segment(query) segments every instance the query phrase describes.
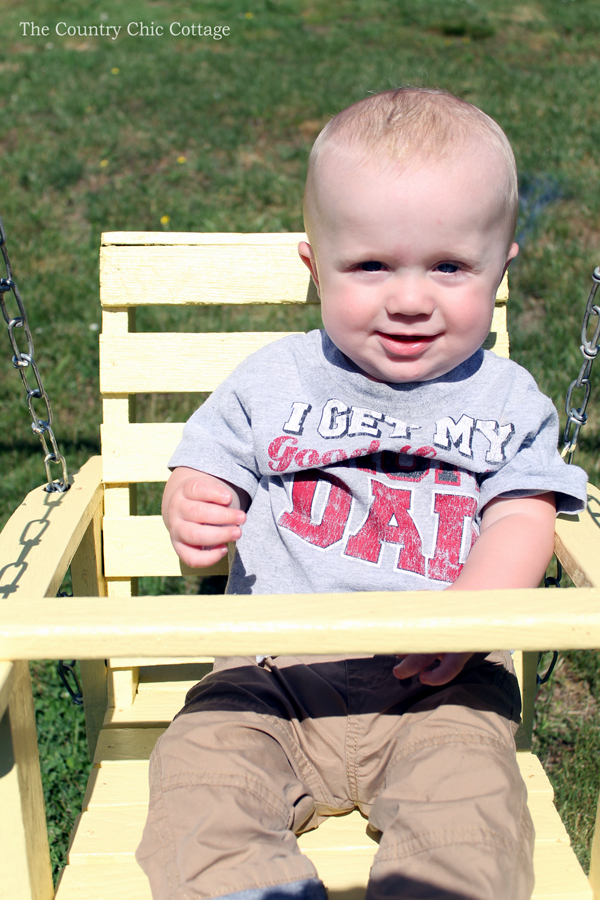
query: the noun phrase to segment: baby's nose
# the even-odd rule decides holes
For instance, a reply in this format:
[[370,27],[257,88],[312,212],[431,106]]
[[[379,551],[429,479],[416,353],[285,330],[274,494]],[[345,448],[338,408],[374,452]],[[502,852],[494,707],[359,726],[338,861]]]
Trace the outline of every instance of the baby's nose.
[[435,301],[430,286],[425,279],[412,276],[401,276],[390,282],[386,302],[386,309],[390,315],[404,315],[408,316],[431,315],[435,306]]

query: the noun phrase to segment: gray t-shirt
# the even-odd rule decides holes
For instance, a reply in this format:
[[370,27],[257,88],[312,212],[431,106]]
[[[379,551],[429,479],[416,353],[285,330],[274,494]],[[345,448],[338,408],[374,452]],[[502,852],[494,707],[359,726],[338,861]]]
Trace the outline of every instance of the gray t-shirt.
[[558,417],[552,402],[539,391],[531,375],[515,363],[482,350],[441,378],[419,383],[389,384],[370,381],[339,351],[322,330],[306,334],[286,337],[249,356],[191,417],[169,466],[188,466],[229,481],[250,494],[251,505],[232,559],[228,593],[244,594],[442,589],[456,579],[478,534],[481,511],[495,496],[512,497],[555,491],[558,511],[574,514],[586,507],[586,474],[578,467],[565,465],[557,451]]

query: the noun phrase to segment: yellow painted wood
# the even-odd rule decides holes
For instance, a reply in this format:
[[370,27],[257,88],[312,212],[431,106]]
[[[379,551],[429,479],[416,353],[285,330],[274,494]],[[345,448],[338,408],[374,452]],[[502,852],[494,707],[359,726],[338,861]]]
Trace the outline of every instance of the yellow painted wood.
[[528,791],[528,796],[535,794],[543,794],[547,796],[551,799],[554,797],[554,791],[549,779],[538,758],[529,751],[517,752],[517,761],[519,765],[519,769]]
[[[98,807],[115,807],[148,804],[148,759],[127,759],[125,760],[104,760],[96,765],[92,770],[82,806],[83,811]],[[549,804],[553,796],[553,789],[538,759],[530,753],[518,753],[517,757],[521,773],[527,788],[530,805],[534,804],[536,821],[539,827],[539,813],[545,809],[544,804],[535,806],[538,797],[544,799]],[[153,736],[157,736],[163,729],[156,729]],[[560,834],[564,833],[560,825]]]
[[367,820],[356,810],[350,814],[330,817],[317,828],[298,836],[298,842],[301,850],[311,857],[314,852],[322,852],[331,851],[342,852],[346,850],[355,853],[367,853],[372,858],[377,849],[377,843],[367,835]]
[[130,421],[130,409],[131,405],[129,395],[116,393],[104,393],[103,398],[103,421],[105,425],[116,427],[126,427]]
[[509,342],[508,335],[491,332],[485,340],[482,346],[487,350],[491,350],[498,356],[505,358],[509,358]]
[[599,800],[596,817],[593,841],[592,844],[589,879],[593,892],[595,900],[600,899],[600,800]]
[[[133,657],[113,658],[109,659],[110,666],[115,668],[136,666],[140,666],[140,680],[144,681],[143,672],[141,667],[162,668],[170,669],[190,665],[212,663],[214,662],[214,657],[205,656],[183,657],[179,658],[171,656],[162,658],[151,658]],[[138,686],[138,690],[153,689],[153,684],[145,685],[142,684]],[[158,675],[151,675],[155,682],[160,679]]]
[[[251,243],[227,240],[218,243],[213,240],[208,244],[203,241],[192,246],[180,244],[168,246],[103,246],[100,255],[100,298],[103,306],[134,306],[144,304],[224,304],[315,303],[318,299],[308,271],[297,254],[297,244],[302,235],[286,235],[283,240],[278,236],[276,254],[272,235],[257,235]],[[168,272],[168,289],[157,289],[157,272]]]
[[386,653],[484,651],[492,647],[521,646],[528,650],[547,648],[576,649],[600,647],[600,588],[561,590],[561,603],[549,603],[547,593],[536,589],[467,591],[454,591],[451,604],[443,592],[382,592],[339,594],[262,595],[249,598],[232,595],[183,596],[130,598],[126,603],[110,597],[100,603],[93,598],[66,599],[59,607],[36,598],[4,601],[0,623],[0,658],[102,658],[137,655],[149,658],[170,656],[284,654]]
[[363,896],[377,844],[366,835],[366,820],[356,811],[347,816],[332,818],[323,823],[317,830],[299,836],[298,842],[300,848],[313,862],[330,895],[349,891],[355,896]]
[[[140,840],[147,815],[147,802],[116,806],[91,805],[83,814],[69,852],[69,864],[74,865],[95,863],[133,854]],[[299,847],[312,858],[319,869],[318,858],[330,855],[340,858],[340,864],[349,867],[352,857],[362,854],[366,866],[365,879],[378,845],[366,834],[367,822],[356,810],[350,815],[331,817],[315,830],[299,836]],[[548,814],[549,800],[541,795],[534,795],[530,809],[536,828],[536,849],[545,844],[551,846],[554,851],[570,846],[568,837],[557,814],[549,821]],[[348,883],[360,883],[360,876]]]
[[[148,794],[147,757],[134,759],[105,759],[98,762],[92,771],[83,804],[84,810],[98,806],[142,805],[147,803]],[[552,800],[554,792],[547,776],[538,758],[528,752],[517,754],[520,771],[526,785],[530,802],[535,798],[541,798],[548,802]],[[156,739],[164,728],[155,728],[150,739]],[[109,743],[111,736],[107,735],[107,746],[115,747]],[[534,808],[539,811],[544,806],[539,804]],[[144,748],[148,747],[149,741],[144,741]]]
[[102,499],[101,462],[99,457],[92,458],[73,476],[71,489],[65,493],[47,493],[41,487],[31,492],[13,514],[0,535],[0,598],[56,595],[66,571],[95,511]]
[[32,900],[32,895],[27,848],[27,841],[22,812],[22,801],[19,785],[18,771],[14,759],[9,714],[0,715],[0,809],[2,813],[0,817],[0,896],[18,900]]
[[166,727],[183,706],[186,692],[195,685],[198,681],[181,681],[179,690],[147,691],[138,691],[133,704],[129,706],[109,707],[106,712],[104,723],[104,727],[119,726],[134,724],[139,726],[152,725]]
[[[126,483],[106,485],[104,498],[105,516],[112,516],[124,519],[137,513],[137,485]],[[139,673],[137,667],[132,666],[128,672],[114,673],[109,666],[107,672],[107,683],[108,703],[112,706],[116,705],[131,704],[136,693]],[[135,419],[135,405],[133,398],[104,400],[104,411],[110,422],[129,425],[130,419]],[[137,594],[137,580],[130,577],[133,573],[124,572],[125,577],[110,578],[104,563],[104,574],[106,581],[106,590],[109,597],[127,599]],[[133,327],[133,318],[130,310],[126,318]],[[104,552],[107,546],[106,536],[104,536]],[[113,405],[117,408],[113,415],[111,412]],[[121,324],[127,326],[126,321]]]
[[[306,302],[310,275],[297,254],[297,242],[307,239],[304,234],[244,234],[128,233],[122,232],[103,235],[100,261],[101,301],[104,306],[117,306],[151,304]],[[169,272],[169,291],[156,291],[156,270]],[[498,292],[498,299],[507,299],[506,275]],[[316,292],[310,291],[307,302],[317,302]]]
[[[92,897],[96,900],[151,900],[150,888],[142,870],[133,861],[90,867],[68,867],[57,894],[57,900],[88,900]],[[584,884],[577,890],[571,890],[567,885],[561,893],[557,892],[555,878],[551,893],[541,893],[536,887],[531,900],[591,900],[591,892]],[[329,900],[363,900],[365,892],[364,888],[357,887],[345,890],[340,890],[329,887]],[[563,876],[560,881],[565,882],[564,868],[559,868],[558,874]],[[553,860],[557,867],[561,867],[562,861],[560,857]]]
[[[137,485],[128,483],[129,478],[108,479],[104,472],[104,482],[119,480],[120,484],[107,485],[105,492],[105,511],[107,515],[126,517],[137,513]],[[115,428],[127,427],[136,417],[136,397],[123,392],[122,386],[118,385],[113,393],[104,394],[103,403],[103,419],[106,424]],[[121,671],[117,674],[107,669],[107,688],[108,702],[113,705],[133,702],[137,687],[138,669],[134,666],[127,672]],[[102,311],[102,329],[105,337],[122,337],[136,330],[136,309],[128,306]],[[107,581],[106,592],[109,596],[125,598],[137,594],[137,580],[129,578],[116,580],[112,579]]]
[[[104,480],[108,482],[149,482],[166,481],[170,474],[167,464],[181,437],[184,423],[137,423],[125,425],[102,425],[101,430]],[[152,452],[147,451],[151,446]]]
[[528,798],[528,806],[535,824],[536,842],[550,842],[570,845],[570,838],[562,821],[549,795],[545,793],[533,793]]
[[536,883],[532,896],[532,900],[592,900],[592,891],[588,880],[580,866],[574,853],[568,844],[557,842],[536,842],[534,849],[534,868]]
[[[132,705],[137,690],[139,674],[139,667],[133,664],[126,669],[122,665],[117,672],[111,665],[109,660],[107,671],[107,690],[109,706]],[[106,577],[107,595],[111,600],[128,604],[132,597],[137,594],[137,581],[129,577],[123,578],[112,578]],[[129,489],[126,496],[123,491],[117,490],[118,502],[128,510],[130,505]],[[110,657],[112,654],[104,654],[105,658]],[[103,545],[105,552],[107,544]]]
[[134,859],[128,859],[124,862],[112,862],[106,865],[88,866],[67,866],[64,871],[56,895],[56,900],[153,900],[147,878]]
[[185,575],[200,575],[204,576],[227,574],[228,570],[227,556],[217,564],[204,569],[194,569],[182,564],[174,550],[167,530],[161,516],[132,517],[127,518],[105,517],[103,525],[104,535],[105,572],[107,577]]
[[[97,763],[91,774],[82,808],[86,810],[98,806],[144,805],[148,801],[148,766],[146,757],[137,759],[103,760]],[[517,759],[521,773],[527,788],[530,804],[540,798],[548,803],[552,800],[554,792],[547,776],[538,758],[529,752],[517,753]],[[156,739],[164,728],[156,728],[150,737]],[[545,805],[537,803],[536,810],[536,822],[539,809],[543,810]],[[107,734],[107,747],[110,738]],[[144,747],[149,746],[146,740]]]
[[[107,727],[100,734],[81,827],[72,848],[73,861],[60,885],[58,900],[151,899],[145,878],[132,860],[132,836],[143,824],[147,799],[147,761],[154,743],[181,704],[190,681],[138,682],[139,664],[171,656],[197,658],[199,653],[310,652],[406,652],[415,649],[488,649],[494,646],[600,647],[599,592],[562,593],[562,611],[546,610],[532,592],[487,592],[474,601],[457,593],[449,610],[438,594],[364,595],[269,598],[253,598],[252,609],[238,598],[135,598],[135,575],[181,573],[161,522],[134,518],[135,494],[127,482],[162,481],[167,477],[166,463],[182,427],[135,424],[134,392],[209,389],[246,353],[282,334],[223,338],[232,345],[215,365],[217,336],[135,334],[134,308],[137,303],[317,302],[316,295],[295,248],[302,235],[169,235],[161,234],[105,234],[101,275],[104,301],[102,383],[105,392],[103,442],[107,486],[105,534],[109,600],[78,601],[77,609],[63,606],[60,618],[39,607],[39,578],[18,598],[28,603],[28,622],[19,624],[15,605],[5,603],[0,612],[0,654],[20,655],[26,645],[35,656],[110,657],[117,667],[111,677],[113,700],[134,700],[106,712]],[[548,871],[538,875],[535,900],[588,897],[590,893],[550,801],[553,791],[538,761],[527,752],[518,755],[535,819],[539,819],[536,868],[542,860]],[[330,900],[359,900],[374,846],[359,815],[347,822],[334,821],[300,840],[318,858],[319,870],[331,889]],[[585,526],[592,536],[582,565],[579,533],[566,534],[564,552],[582,584],[600,585],[593,575],[595,527],[592,508]],[[487,345],[500,355],[508,355],[505,302],[508,295],[506,278],[498,293],[499,301]],[[156,292],[156,270],[176,273],[168,296]],[[339,828],[335,846],[328,840],[329,826]],[[112,852],[106,843],[120,838],[126,840]],[[163,552],[162,571],[152,570]],[[130,846],[130,856],[123,862],[123,847]],[[141,554],[131,548],[144,544]]]
[[[58,889],[56,900],[140,900],[151,900],[151,892],[145,875],[133,859],[101,865],[67,867]],[[591,900],[591,892],[584,875],[572,865],[570,857],[565,861],[561,850],[553,852],[544,846],[538,855],[543,859],[547,856],[550,867],[548,878],[541,876],[541,885],[536,885],[531,900]],[[344,891],[333,888],[329,885],[329,900],[364,900],[364,887],[355,887]],[[577,881],[577,885],[573,887],[573,876]]]
[[508,298],[508,285],[505,277],[498,291],[491,325],[490,332],[483,345],[485,349],[493,350],[496,355],[501,356],[505,358],[509,358],[509,337],[507,327],[507,307],[506,302]]
[[14,885],[15,893],[5,896],[34,900],[52,900],[53,890],[43,793],[40,772],[35,719],[29,668],[25,661],[14,663],[8,709],[2,717],[0,763],[0,820],[4,820],[0,828],[0,890],[17,879],[19,884]]
[[[96,510],[71,563],[71,571],[73,591],[74,596],[106,596],[107,588],[102,569],[102,538],[101,529],[102,509],[100,504]],[[80,666],[89,757],[93,758],[97,739],[103,723],[108,703],[106,666],[104,660],[81,660]]]
[[105,484],[105,490],[104,503],[105,511],[104,513],[105,517],[118,517],[123,518],[131,515],[132,498],[131,497],[131,486],[128,482],[118,484]]
[[106,335],[121,336],[129,332],[132,321],[130,315],[131,307],[123,306],[122,307],[102,308],[102,333]]
[[[146,482],[165,481],[170,473],[166,465],[181,437],[184,423],[142,423],[126,424],[121,423],[113,425],[104,424],[101,431],[102,435],[103,473],[105,482]],[[168,355],[167,367],[172,368],[171,348],[167,347],[164,352]],[[180,379],[182,374],[189,387],[189,380],[183,372],[174,376]],[[148,453],[148,447],[152,447],[152,453]],[[499,347],[494,347],[495,351],[499,353]]]
[[106,761],[101,764],[94,766],[90,774],[86,791],[82,805],[82,811],[99,808],[110,807],[116,808],[130,805],[147,807],[149,799],[148,768],[148,760],[127,760],[123,761]]
[[120,246],[174,246],[187,245],[193,247],[200,245],[231,245],[254,246],[268,243],[274,252],[281,248],[289,247],[291,252],[296,252],[298,241],[307,240],[306,233],[276,232],[267,233],[203,232],[184,232],[119,231],[101,233],[101,247]]
[[98,764],[108,760],[148,760],[155,744],[161,734],[165,731],[165,727],[154,727],[143,728],[131,727],[129,728],[117,728],[103,729],[100,734],[96,749],[94,764]]
[[212,391],[250,354],[285,336],[289,332],[249,332],[226,334],[198,334],[176,333],[169,334],[135,333],[122,337],[107,337],[100,334],[100,385],[102,393],[119,391],[131,393],[160,392]]
[[528,744],[531,743],[533,728],[534,706],[537,689],[537,682],[538,652],[525,652],[518,650],[513,653],[513,661],[522,698],[522,721],[523,731]]
[[109,598],[128,598],[133,596],[132,587],[132,579],[128,578],[107,578],[107,593]]
[[[105,574],[109,577],[123,577],[143,575],[181,575],[184,569],[173,547],[167,530],[161,516],[145,516],[121,518],[106,517],[103,524],[104,532]],[[185,567],[186,572],[193,571]]]
[[555,552],[574,583],[579,587],[593,587],[600,586],[600,553],[598,548],[600,539],[600,490],[593,485],[588,484],[588,501],[586,511],[575,517],[561,515],[557,517],[555,540]]
[[[170,334],[136,333],[116,337],[100,335],[100,386],[103,393],[120,391],[129,393],[160,392],[212,391],[250,354],[285,336],[287,332],[229,333],[225,334],[199,334],[177,333]],[[507,338],[499,334],[490,340],[497,355],[507,356]]]
[[138,694],[150,691],[175,691],[180,692],[182,683],[196,683],[207,674],[212,671],[214,659],[210,657],[199,657],[194,660],[184,659],[180,661],[171,659],[165,660],[159,665],[153,660],[149,665],[139,659],[140,671],[140,681],[138,689]]
[[135,666],[117,669],[108,667],[107,675],[108,697],[109,708],[130,706],[133,704],[137,690],[139,674],[139,668]]
[[[72,871],[63,878],[64,885],[81,880],[82,887],[81,900],[89,900],[84,891],[89,890],[92,883],[81,874],[82,870],[97,872],[98,884],[113,883],[110,874],[113,867],[124,866],[127,853],[133,866],[133,854],[139,840],[145,819],[148,793],[147,762],[140,760],[107,761],[93,769],[83,808],[90,814],[82,816],[79,830],[71,850]],[[530,752],[517,755],[521,772],[526,782],[537,835],[536,858],[538,866],[542,863],[551,866],[552,875],[536,872],[538,884],[533,896],[538,900],[563,900],[567,897],[583,900],[591,896],[585,879],[569,847],[568,838],[560,820],[551,806],[552,788],[538,760]],[[360,896],[360,882],[365,883],[376,846],[366,833],[366,822],[357,812],[349,816],[330,819],[316,830],[299,837],[300,848],[309,855],[334,896],[343,896],[338,891],[351,889],[355,897]],[[149,757],[150,745],[162,730],[153,729],[141,752]],[[145,884],[140,878],[129,898],[144,897]],[[68,900],[69,895],[58,894],[60,900]],[[124,877],[129,887],[132,883],[129,876]],[[548,847],[550,852],[544,852],[540,845]]]
[[147,816],[147,806],[143,804],[121,807],[98,807],[87,811],[82,814],[68,854],[68,865],[87,865],[132,856],[141,839],[142,832]]
[[[314,862],[321,877],[329,888],[335,891],[353,888],[365,883],[377,845],[366,833],[366,820],[356,811],[350,815],[328,819],[318,829],[299,836],[299,846]],[[90,805],[82,817],[79,829],[70,851],[70,861],[74,868],[85,867],[97,867],[112,862],[123,862],[128,855],[131,859],[139,841],[146,816],[146,805],[141,803],[118,807],[100,803]],[[555,838],[539,818],[540,809],[544,817],[547,811],[540,807],[550,802],[545,796],[535,795],[532,813],[538,836],[535,849],[536,887],[533,897],[539,900],[546,897],[560,898],[573,896],[577,898],[592,897],[588,883],[564,835],[561,824]],[[124,779],[127,774],[141,786],[141,768],[133,768],[119,772],[119,778]],[[112,778],[112,788],[117,787],[119,779]],[[102,778],[103,770],[99,769],[97,778]],[[111,772],[107,766],[109,781]]]
[[503,302],[506,303],[509,298],[508,273],[509,272],[505,272],[500,285],[499,285],[496,296],[496,302],[499,303]]

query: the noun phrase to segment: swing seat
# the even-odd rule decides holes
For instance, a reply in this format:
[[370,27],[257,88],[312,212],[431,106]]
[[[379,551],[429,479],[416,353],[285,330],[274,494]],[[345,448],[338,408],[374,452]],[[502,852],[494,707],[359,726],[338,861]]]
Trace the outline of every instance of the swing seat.
[[[295,249],[302,234],[253,235],[114,233],[104,235],[101,252],[102,333],[100,343],[100,381],[103,400],[102,455],[85,463],[66,494],[30,493],[0,534],[0,693],[0,896],[15,900],[48,900],[54,898],[27,659],[80,659],[88,742],[93,765],[82,808],[72,832],[68,861],[56,891],[57,900],[152,900],[148,883],[133,857],[146,817],[148,759],[156,741],[182,705],[185,693],[209,668],[212,655],[253,655],[267,646],[276,654],[484,651],[494,647],[522,647],[515,657],[523,695],[523,722],[517,737],[518,757],[536,830],[534,899],[539,900],[600,900],[600,838],[595,839],[590,881],[582,871],[554,805],[551,784],[530,748],[537,650],[600,648],[600,492],[590,486],[588,509],[579,516],[557,519],[556,552],[577,588],[548,592],[533,590],[456,592],[449,606],[439,592],[382,593],[251,598],[212,596],[137,597],[138,577],[224,574],[224,567],[194,572],[179,563],[159,515],[136,516],[136,486],[165,482],[169,458],[180,437],[182,423],[135,421],[136,394],[210,392],[248,354],[283,333],[171,333],[135,332],[136,307],[180,305],[311,304],[319,300]],[[366,833],[366,822],[357,811],[331,819],[299,839],[300,848],[313,860],[333,900],[362,900],[376,844]],[[507,284],[499,288],[492,329],[486,345],[500,355],[509,355],[506,322]],[[74,597],[52,601],[70,566]]]

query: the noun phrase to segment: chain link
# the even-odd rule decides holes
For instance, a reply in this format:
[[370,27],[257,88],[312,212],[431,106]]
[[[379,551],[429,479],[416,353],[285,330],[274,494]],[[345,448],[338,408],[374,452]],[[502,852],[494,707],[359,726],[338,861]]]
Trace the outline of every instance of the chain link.
[[[12,362],[14,367],[18,369],[25,390],[28,407],[32,422],[32,431],[39,436],[43,450],[47,484],[45,488],[46,492],[63,492],[69,489],[68,472],[65,458],[59,450],[53,429],[53,416],[49,398],[43,386],[42,380],[35,360],[33,340],[24,305],[17,286],[12,277],[12,270],[6,246],[6,234],[0,217],[0,247],[6,271],[6,277],[0,279],[0,307],[8,329],[9,338],[13,352]],[[18,310],[18,315],[10,316],[5,299],[9,293],[13,294]],[[49,467],[51,463],[61,465],[63,481],[54,481]],[[26,353],[19,348],[16,329],[23,329],[27,345]],[[34,404],[35,400],[43,402],[42,419],[36,412]],[[32,374],[35,382],[34,388],[29,384],[27,369]],[[47,437],[50,441],[51,449],[49,449]]]
[[[594,361],[600,351],[599,339],[600,335],[600,307],[594,304],[595,295],[600,281],[600,267],[596,267],[592,275],[592,284],[583,319],[580,350],[584,358],[578,377],[570,384],[567,394],[565,406],[567,417],[563,440],[564,444],[562,456],[567,458],[567,462],[571,463],[576,448],[580,430],[587,421],[586,409],[590,397],[591,389],[590,375]],[[583,389],[583,399],[579,407],[573,406],[573,392],[577,389]],[[596,317],[596,323],[592,337],[588,337],[588,331],[590,327],[590,320],[592,316]]]
[[[592,284],[583,318],[580,349],[584,359],[578,376],[569,386],[566,397],[565,408],[567,419],[563,437],[562,457],[570,464],[577,445],[580,429],[587,421],[586,409],[591,393],[590,375],[594,360],[600,351],[599,341],[600,337],[600,307],[593,303],[600,280],[600,267],[596,267],[592,274]],[[556,559],[557,568],[556,577],[546,576],[544,583],[545,587],[555,586],[560,589],[563,570],[560,560]],[[558,656],[558,651],[551,651],[553,655],[551,664],[543,677],[537,676],[537,685],[546,684],[554,669]],[[584,389],[582,404],[577,408],[573,406],[573,392],[577,389]],[[595,316],[597,320],[592,338],[588,337],[591,316]]]

